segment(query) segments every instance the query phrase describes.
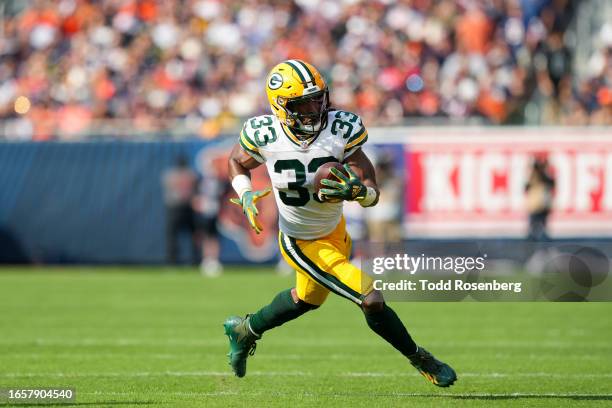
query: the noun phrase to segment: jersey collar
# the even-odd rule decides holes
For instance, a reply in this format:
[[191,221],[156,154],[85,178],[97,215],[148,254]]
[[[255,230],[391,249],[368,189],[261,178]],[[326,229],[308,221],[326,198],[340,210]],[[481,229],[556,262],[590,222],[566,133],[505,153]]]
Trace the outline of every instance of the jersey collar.
[[316,135],[308,139],[303,141],[298,139],[285,124],[281,123],[281,127],[283,131],[289,140],[294,144],[299,147],[303,149],[305,149],[311,145],[318,136],[319,135]]

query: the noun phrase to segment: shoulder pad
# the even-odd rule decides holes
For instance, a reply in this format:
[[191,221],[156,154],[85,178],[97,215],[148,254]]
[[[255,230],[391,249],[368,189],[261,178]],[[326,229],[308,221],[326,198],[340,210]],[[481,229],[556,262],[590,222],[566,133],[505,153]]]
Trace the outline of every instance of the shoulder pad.
[[250,144],[251,148],[258,149],[272,143],[278,139],[278,136],[275,127],[276,118],[272,115],[262,115],[260,116],[252,117],[245,122],[242,130],[241,139],[244,137],[246,144]]
[[330,112],[330,116],[329,120],[331,121],[330,130],[333,135],[341,135],[345,142],[345,158],[349,156],[366,142],[368,137],[368,133],[360,117],[356,114],[346,111],[339,110]]

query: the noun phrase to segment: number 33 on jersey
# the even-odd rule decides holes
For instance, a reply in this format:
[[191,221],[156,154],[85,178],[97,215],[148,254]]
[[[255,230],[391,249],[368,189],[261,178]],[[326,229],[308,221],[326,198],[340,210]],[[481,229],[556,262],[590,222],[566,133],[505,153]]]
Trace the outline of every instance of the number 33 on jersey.
[[310,144],[300,141],[284,129],[276,117],[272,115],[264,115],[252,118],[246,121],[240,135],[240,146],[258,162],[265,163],[270,177],[280,215],[279,226],[281,231],[287,235],[298,239],[311,240],[327,235],[333,231],[341,220],[343,203],[323,203],[315,196],[313,183],[314,175],[320,165],[329,162],[342,162],[352,154],[367,141],[368,134],[359,117],[353,113],[331,109],[328,113],[328,124]]

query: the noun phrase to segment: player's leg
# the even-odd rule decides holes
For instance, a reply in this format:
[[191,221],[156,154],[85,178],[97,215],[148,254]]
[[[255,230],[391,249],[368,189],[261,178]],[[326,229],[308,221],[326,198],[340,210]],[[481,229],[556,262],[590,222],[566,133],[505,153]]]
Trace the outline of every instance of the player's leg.
[[346,259],[337,268],[337,273],[341,279],[349,282],[360,281],[362,286],[368,291],[363,298],[361,303],[356,303],[361,307],[368,325],[372,330],[407,357],[414,355],[418,349],[418,347],[397,315],[384,301],[382,293],[372,288],[369,276],[353,265],[348,260],[351,253],[352,241],[348,233],[345,239],[337,244],[337,245]]
[[288,254],[295,259],[295,263],[301,267],[303,271],[338,295],[345,297],[359,305],[364,313],[368,326],[410,360],[411,364],[417,368],[426,379],[438,386],[449,386],[457,379],[453,370],[447,365],[438,361],[425,350],[417,346],[396,313],[385,303],[381,292],[373,290],[371,278],[349,262],[348,258],[351,248],[351,239],[344,229],[344,225],[342,221],[338,228],[329,236],[324,239],[313,241],[299,241],[286,236],[281,238],[281,245]]
[[[346,238],[341,242],[337,244],[342,254],[346,259],[336,273],[340,274],[340,278],[346,281],[354,281],[358,280],[362,282],[362,286],[366,286],[366,292],[363,297],[361,303],[357,303],[364,313],[369,327],[406,356],[411,355],[416,351],[417,347],[404,326],[393,310],[386,305],[383,298],[382,293],[373,289],[369,276],[353,265],[348,260],[351,255],[352,247],[352,240],[350,235],[346,234]],[[379,225],[378,236],[382,237],[385,232]]]
[[411,337],[404,325],[392,308],[385,303],[381,291],[373,290],[367,294],[360,305],[368,325],[372,330],[389,343],[401,353],[408,358],[417,352],[418,347]]
[[263,307],[254,314],[250,314],[243,318],[237,316],[233,316],[227,319],[224,324],[225,332],[229,339],[230,344],[229,361],[236,376],[243,377],[246,373],[246,359],[255,352],[256,341],[259,340],[264,332],[273,328],[281,325],[300,316],[305,313],[318,307],[300,300],[297,296],[295,288],[291,288],[280,292],[274,298],[271,303]]
[[[247,317],[250,331],[258,338],[266,331],[279,326],[287,322],[296,318],[309,311],[317,308],[324,303],[327,297],[329,290],[314,281],[307,275],[298,271],[296,274],[296,284],[295,288],[285,290],[277,294],[270,304],[263,307],[255,313]],[[293,268],[298,268],[288,257],[287,260]]]
[[[350,263],[346,255],[350,252],[351,241],[347,234],[332,234],[324,240],[310,241],[301,241],[286,237],[282,243],[286,252],[294,258],[297,265],[302,268],[303,273],[307,273],[331,291],[352,301],[362,308],[369,327],[407,357],[414,355],[418,348],[399,318],[391,308],[385,304],[381,293],[372,289],[371,279],[358,268]],[[339,235],[343,236],[338,239]]]
[[365,316],[368,326],[375,332],[408,358],[413,366],[429,381],[433,384],[442,387],[447,387],[453,384],[457,378],[455,371],[448,365],[438,360],[423,348],[416,345],[407,331],[405,327],[393,309],[388,306],[385,302],[382,293],[374,289],[364,298],[361,307]]
[[[412,365],[429,381],[433,384],[442,387],[447,387],[453,384],[457,378],[455,371],[448,365],[436,359],[423,348],[416,345],[402,322],[393,309],[387,305],[381,292],[373,289],[364,297],[360,306],[364,314],[368,326],[376,333],[409,359]],[[371,281],[368,275],[347,261],[348,265],[338,272],[346,275],[345,279],[350,282],[357,280],[350,274],[357,274],[363,286],[371,287],[367,284],[363,281]],[[344,241],[343,254],[348,258],[351,253],[352,242],[349,234]]]
[[249,327],[252,333],[259,338],[265,332],[281,325],[296,318],[309,311],[318,308],[318,304],[309,303],[299,298],[297,292],[296,288],[292,288],[283,291],[277,294],[270,304],[263,307],[255,313],[248,317],[249,323]]
[[[271,303],[263,307],[253,314],[249,314],[244,318],[233,316],[227,319],[224,324],[226,334],[229,338],[230,346],[229,358],[232,368],[237,376],[242,378],[246,373],[246,358],[254,353],[257,340],[261,338],[264,332],[281,325],[319,307],[325,300],[329,292],[326,288],[311,280],[308,276],[301,273],[296,273],[296,287],[282,291],[275,296]],[[296,267],[291,260],[287,259],[291,266]]]

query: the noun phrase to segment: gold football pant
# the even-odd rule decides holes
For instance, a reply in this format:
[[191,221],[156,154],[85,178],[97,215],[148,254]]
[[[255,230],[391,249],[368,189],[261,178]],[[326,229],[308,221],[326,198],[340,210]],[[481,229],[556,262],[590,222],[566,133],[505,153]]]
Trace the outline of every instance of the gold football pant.
[[352,243],[351,239],[346,230],[346,221],[343,217],[333,232],[327,236],[314,240],[301,240],[290,237],[283,233],[279,233],[279,243],[283,257],[296,271],[296,291],[299,299],[313,305],[322,305],[331,291],[360,305],[367,294],[372,291],[372,279],[349,261]]

